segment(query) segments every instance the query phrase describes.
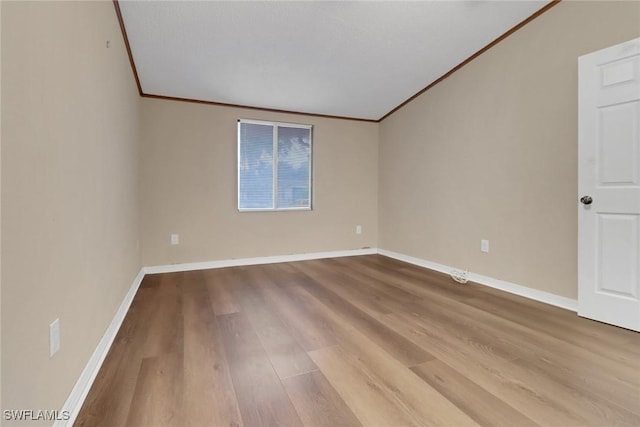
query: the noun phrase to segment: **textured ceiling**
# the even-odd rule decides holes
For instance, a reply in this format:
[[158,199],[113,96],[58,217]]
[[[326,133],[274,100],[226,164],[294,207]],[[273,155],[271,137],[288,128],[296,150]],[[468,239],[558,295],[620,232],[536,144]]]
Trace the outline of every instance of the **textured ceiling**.
[[147,94],[317,114],[377,120],[460,63],[544,6],[548,1],[442,1],[392,2],[312,1],[285,2],[275,1],[120,1],[119,5],[143,93]]

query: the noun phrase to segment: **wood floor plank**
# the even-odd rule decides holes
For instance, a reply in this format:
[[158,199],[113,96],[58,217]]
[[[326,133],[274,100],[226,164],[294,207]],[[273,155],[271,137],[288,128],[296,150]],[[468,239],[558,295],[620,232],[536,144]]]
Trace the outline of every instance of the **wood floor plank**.
[[234,313],[239,311],[232,294],[233,282],[231,275],[231,269],[227,268],[217,269],[203,271],[204,279],[211,296],[210,300],[215,314],[220,315]]
[[361,310],[323,285],[322,282],[308,281],[300,284],[303,288],[332,310],[338,313],[350,323],[354,325],[368,335],[400,361],[407,366],[415,365],[431,359],[432,357],[428,352],[414,344],[388,327],[384,324]]
[[[423,295],[421,291],[425,288],[433,290],[437,290],[439,294],[460,301],[475,295],[476,288],[482,287],[471,282],[462,286],[453,281],[448,275],[424,268],[413,266],[407,270],[408,263],[401,266],[397,260],[381,256],[374,256],[372,257],[359,257],[355,259],[353,269],[360,273],[364,277],[381,280],[386,283],[390,284],[394,282],[393,286],[397,286],[401,289],[419,296]],[[345,261],[338,260],[340,263]]]
[[[588,335],[608,343],[623,343],[638,333],[621,328],[612,328],[608,325],[576,317],[574,312],[556,307],[493,288],[476,284],[471,282],[464,286],[450,286],[455,284],[446,274],[408,264],[382,255],[376,255],[369,257],[358,257],[357,261],[378,269],[382,269],[391,274],[409,278],[429,286],[441,285],[445,288],[462,292],[465,297],[471,296],[475,298],[487,299],[494,302],[499,306],[511,305],[512,302],[520,307],[515,312],[523,314],[522,306],[528,306],[535,309],[524,314],[525,317],[535,313],[545,313],[547,320],[553,321],[558,325],[568,328],[575,328],[574,332],[583,331]],[[633,351],[640,352],[640,343],[637,339],[631,338],[633,342]]]
[[[640,360],[640,352],[637,345],[625,345],[626,338],[615,336],[611,340],[611,334],[603,334],[597,331],[601,325],[597,322],[579,318],[570,323],[559,321],[553,317],[519,300],[510,300],[514,310],[504,311],[499,307],[504,306],[505,298],[493,298],[476,297],[466,301],[467,304],[487,312],[494,314],[531,329],[561,339],[607,358],[615,358],[616,361],[624,363],[631,367],[638,367],[638,360]],[[616,351],[611,351],[614,347]]]
[[[581,390],[585,393],[594,393],[605,399],[622,404],[622,406],[640,410],[640,388],[637,384],[640,377],[640,359],[635,360],[632,371],[618,364],[607,364],[605,358],[589,353],[576,353],[574,347],[553,337],[510,321],[506,321],[502,317],[479,310],[474,306],[465,305],[471,300],[460,303],[456,301],[442,301],[437,299],[434,304],[423,303],[419,305],[412,303],[406,303],[396,312],[402,313],[402,307],[413,314],[423,325],[427,325],[432,329],[437,326],[442,333],[466,341],[466,349],[475,349],[491,354],[504,360],[525,359],[529,361],[531,369],[536,369],[543,375],[550,376],[559,382]],[[450,316],[453,311],[456,315]]]
[[321,371],[351,409],[364,426],[401,426],[420,425],[422,424],[397,405],[389,391],[374,375],[355,359],[336,346],[310,352],[310,356],[319,367]]
[[[346,278],[350,284],[355,283],[366,292],[373,292],[379,296],[379,300],[385,303],[390,300],[398,304],[403,304],[407,302],[411,302],[422,301],[422,296],[396,286],[392,286],[389,282],[382,279],[378,276],[370,274],[366,275],[359,268],[349,268],[349,264],[345,264],[344,261],[332,260],[339,269],[335,269]],[[390,310],[389,306],[385,306],[386,311]]]
[[434,328],[437,328],[440,333],[450,335],[464,342],[469,350],[473,352],[481,352],[501,360],[513,360],[521,355],[519,349],[520,343],[509,340],[509,336],[504,336],[494,330],[487,328],[485,324],[474,319],[466,317],[462,310],[465,306],[457,302],[455,309],[447,305],[448,301],[434,298],[428,300],[422,299],[414,299],[410,301],[404,301],[391,298],[392,290],[384,290],[390,293],[387,303],[392,312],[410,316],[420,320]]
[[317,370],[316,366],[275,311],[267,304],[262,296],[255,288],[272,279],[261,276],[256,276],[252,269],[242,271],[244,283],[238,284],[233,290],[235,298],[250,321],[268,355],[271,362],[276,372],[281,379]]
[[[413,295],[418,298],[423,298],[428,300],[435,295],[443,299],[451,300],[461,302],[474,297],[478,288],[482,286],[470,282],[464,285],[461,285],[454,281],[448,276],[438,272],[427,270],[429,273],[417,273],[414,268],[408,271],[404,269],[393,269],[383,268],[377,269],[369,267],[369,261],[358,261],[365,263],[365,267],[358,266],[358,271],[362,276],[379,281],[386,285],[391,287]],[[381,265],[386,265],[386,262],[381,262]]]
[[297,271],[294,267],[297,262],[284,262],[280,263],[277,263],[265,265],[268,269],[269,272],[275,270],[277,275],[285,280],[277,284],[286,287],[288,279],[286,278],[296,278]]
[[343,400],[329,383],[321,372],[316,371],[288,378],[282,382],[305,426],[331,427],[338,426],[360,426],[361,424]]
[[551,425],[559,425],[576,426],[587,425],[586,421],[578,414],[574,414],[555,399],[546,395],[541,395],[535,390],[528,387],[529,374],[522,378],[513,378],[503,373],[501,367],[508,362],[496,360],[492,363],[480,360],[469,354],[466,348],[459,347],[446,341],[446,335],[441,335],[431,329],[410,323],[403,317],[395,313],[386,316],[386,320],[395,328],[417,343],[429,348],[436,358],[445,362],[464,376],[542,426]]
[[[339,344],[338,348],[346,355],[353,358],[366,367],[369,376],[377,378],[377,382],[387,390],[387,396],[391,399],[413,419],[420,420],[420,425],[441,426],[457,425],[455,426],[475,425],[475,423],[432,387],[425,383],[393,356],[367,335],[361,332],[357,328],[346,323],[335,313],[325,306],[323,314],[327,317],[325,321],[334,323],[334,328]],[[306,292],[308,298],[314,299],[305,289],[291,287],[290,292],[299,294],[303,299]],[[317,305],[323,306],[318,300]]]
[[189,292],[184,294],[184,395],[188,398],[184,399],[185,418],[181,425],[197,427],[202,426],[239,426],[243,425],[227,362],[209,296],[205,285],[204,292]]
[[634,411],[640,411],[640,387],[634,384],[640,375],[640,360],[636,362],[636,367],[622,376],[623,370],[603,367],[602,358],[578,355],[574,349],[565,343],[539,333],[535,329],[529,330],[491,315],[480,313],[473,309],[467,311],[461,308],[456,311],[456,317],[448,316],[448,308],[437,306],[431,308],[429,315],[421,315],[421,324],[426,325],[425,320],[432,327],[436,323],[449,331],[449,335],[458,337],[468,343],[471,349],[474,345],[488,350],[506,360],[515,360],[526,361],[526,366],[531,370],[560,383],[588,394],[593,394],[610,401],[615,402]]
[[527,368],[544,376],[548,376],[558,382],[586,393],[593,394],[634,411],[640,415],[640,358],[634,362],[631,370],[625,367],[629,363],[619,364],[608,364],[602,355],[588,352],[576,352],[575,346],[534,329],[530,329],[519,324],[501,321],[499,317],[481,314],[474,311],[467,313],[460,309],[460,316],[470,322],[475,319],[476,323],[482,325],[483,330],[504,342],[510,342],[510,350],[521,361],[525,361]]
[[[306,273],[309,277],[327,287],[333,292],[337,294],[354,305],[359,309],[366,312],[374,317],[383,314],[387,314],[391,312],[387,300],[387,296],[380,292],[368,282],[361,281],[356,279],[347,272],[339,268],[334,270],[334,264],[324,265],[320,264],[315,267],[311,265],[305,269]],[[327,267],[331,267],[331,271],[327,272]],[[358,273],[353,273],[356,278]]]
[[182,286],[184,273],[175,273],[164,277],[161,284],[157,289],[155,298],[153,311],[148,321],[150,326],[147,331],[144,346],[144,353],[143,358],[157,356],[169,353],[182,352],[184,332],[182,312]]
[[295,263],[276,263],[264,266],[260,266],[260,272],[272,281],[276,286],[284,288],[289,286],[296,285],[305,278],[304,273],[299,272],[295,267]]
[[272,366],[264,349],[248,318],[241,312],[216,317],[224,345],[225,351],[242,417],[245,426],[274,426],[278,425],[295,426],[303,425]]
[[497,360],[481,352],[469,353],[469,349],[461,342],[445,333],[435,333],[431,326],[398,314],[386,315],[387,321],[402,330],[416,342],[428,347],[438,359],[446,361],[447,364],[533,420],[544,425],[559,423],[567,425],[633,425],[640,423],[640,419],[631,412],[592,395],[567,386],[523,367],[515,361]]
[[181,281],[182,285],[180,290],[183,295],[193,293],[203,294],[207,292],[207,284],[204,277],[206,270],[195,270],[193,271],[188,271],[182,273]]
[[105,362],[99,372],[74,424],[80,427],[108,427],[114,425],[124,425],[127,419],[134,392],[144,350],[143,346],[147,332],[151,326],[146,320],[151,316],[156,295],[155,290],[161,280],[161,275],[154,275],[145,278],[138,291],[106,358]]
[[[548,371],[554,375],[558,381],[580,386],[586,391],[597,393],[602,397],[611,400],[615,391],[613,399],[626,407],[636,407],[637,398],[640,389],[637,385],[640,378],[640,358],[617,357],[633,369],[617,364],[608,364],[601,356],[587,352],[575,353],[575,347],[557,339],[546,333],[538,333],[538,327],[532,328],[526,325],[536,323],[536,318],[530,317],[528,322],[513,322],[511,318],[506,319],[499,313],[506,312],[512,316],[521,315],[519,310],[507,311],[496,307],[495,311],[485,312],[472,303],[477,297],[467,298],[462,302],[445,297],[434,290],[425,287],[422,291],[430,295],[429,302],[419,302],[413,301],[400,304],[390,298],[387,303],[395,306],[394,311],[401,313],[407,310],[422,319],[449,329],[450,333],[468,341],[469,345],[499,355],[505,359],[528,358],[532,361],[532,367],[545,363],[557,367]],[[619,354],[619,350],[613,351],[609,348],[609,354]],[[574,323],[584,319],[573,318]],[[391,280],[390,284],[403,285]],[[586,371],[592,372],[585,376]]]
[[183,376],[183,359],[181,353],[170,353],[143,359],[138,377],[129,415],[125,427],[158,427],[182,425],[184,421],[182,380]]
[[[600,351],[609,356],[624,357],[620,352],[628,352],[628,358],[632,360],[637,359],[640,354],[640,342],[633,338],[638,333],[621,328],[612,328],[608,325],[581,318],[576,318],[575,313],[522,297],[485,286],[470,283],[464,286],[456,286],[452,288],[464,293],[464,298],[457,298],[460,300],[472,297],[467,303],[490,310],[494,313],[500,313],[505,305],[512,305],[515,310],[509,310],[504,313],[525,322],[527,326],[557,337],[561,337],[596,352]],[[412,279],[418,282],[434,285],[439,283],[450,289],[452,283],[447,275],[423,268],[417,268],[386,257],[360,257],[361,262],[384,267],[390,273]],[[617,348],[615,352],[604,351],[604,349]],[[487,305],[482,307],[474,302]]]
[[296,294],[280,288],[272,289],[258,288],[263,296],[266,304],[276,311],[289,327],[291,333],[301,345],[305,351],[309,351],[331,346],[336,345],[337,341],[332,325],[324,320],[316,308],[309,304],[306,300],[298,298]]
[[439,360],[433,360],[411,368],[418,376],[428,383],[479,424],[488,426],[521,427],[535,427],[537,424],[504,402]]

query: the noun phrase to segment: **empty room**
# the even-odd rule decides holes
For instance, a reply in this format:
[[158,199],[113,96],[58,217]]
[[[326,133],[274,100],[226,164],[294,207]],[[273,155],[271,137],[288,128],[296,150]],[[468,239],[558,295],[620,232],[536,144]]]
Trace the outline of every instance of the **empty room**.
[[640,1],[4,1],[0,2],[1,87],[0,157],[0,405],[2,426],[494,426],[640,426]]

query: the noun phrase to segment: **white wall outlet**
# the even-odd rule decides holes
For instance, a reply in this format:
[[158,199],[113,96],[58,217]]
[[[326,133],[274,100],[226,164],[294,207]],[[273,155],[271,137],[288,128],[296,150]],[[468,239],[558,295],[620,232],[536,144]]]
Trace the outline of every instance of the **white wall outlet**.
[[171,244],[172,245],[178,245],[179,243],[179,234],[171,234],[171,240],[170,238]]
[[54,354],[58,352],[60,348],[60,326],[59,319],[55,319],[50,325],[50,331],[49,329],[50,339],[50,358],[54,356]]
[[356,234],[362,234],[362,227],[361,225],[357,225],[356,228]]
[[489,251],[489,241],[487,240],[481,240],[481,245],[480,250],[483,252],[488,253]]

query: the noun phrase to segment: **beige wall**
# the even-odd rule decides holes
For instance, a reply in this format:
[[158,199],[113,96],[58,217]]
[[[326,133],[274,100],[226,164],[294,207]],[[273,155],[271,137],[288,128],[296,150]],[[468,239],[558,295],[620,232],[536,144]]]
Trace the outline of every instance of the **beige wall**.
[[[322,251],[356,249],[377,244],[377,203],[378,125],[374,123],[312,117],[153,99],[143,99],[141,111],[141,198],[141,229],[144,266],[248,257],[294,254]],[[236,156],[237,122],[239,118],[270,120],[314,125],[314,181],[313,211],[240,213],[237,209]],[[170,233],[180,234],[180,245],[170,246]],[[355,225],[363,225],[363,234],[355,235]]]
[[[114,315],[140,268],[137,244],[138,230],[137,155],[139,99],[113,6],[110,2],[2,2],[2,248],[2,386],[3,406],[7,409],[60,409]],[[61,321],[61,351],[49,359],[48,324],[58,317]]]
[[[377,246],[568,297],[576,297],[577,95],[576,60],[579,55],[639,36],[640,3],[562,3],[379,124],[138,98],[111,2],[2,3],[0,18],[2,51],[1,171],[1,233],[2,406],[13,409],[60,409],[141,266],[361,248]],[[314,211],[239,213],[236,208],[236,121],[238,117],[314,124]],[[56,318],[61,318],[62,349],[53,359],[48,358],[48,324]],[[483,237],[491,241],[491,253],[482,255],[478,246]],[[169,245],[169,234],[180,233],[180,246]],[[357,224],[363,225],[363,235],[354,234]]]
[[[1,242],[1,225],[0,228],[0,409],[3,409],[2,400],[2,386],[1,388],[2,380],[2,365],[1,361],[2,349],[2,301],[1,297],[2,293],[2,267],[2,260],[1,251],[2,247]],[[2,24],[2,2],[0,2],[0,207],[2,199],[1,182],[1,162],[2,140],[2,122],[1,118],[2,114],[1,102],[2,92],[2,72],[1,74],[2,66],[1,44]],[[0,210],[0,225],[1,223],[1,208]]]
[[[379,181],[380,247],[575,299],[577,291],[577,60],[580,55],[640,36],[640,2],[562,2],[381,123]],[[490,253],[480,253],[480,239],[490,239]]]

